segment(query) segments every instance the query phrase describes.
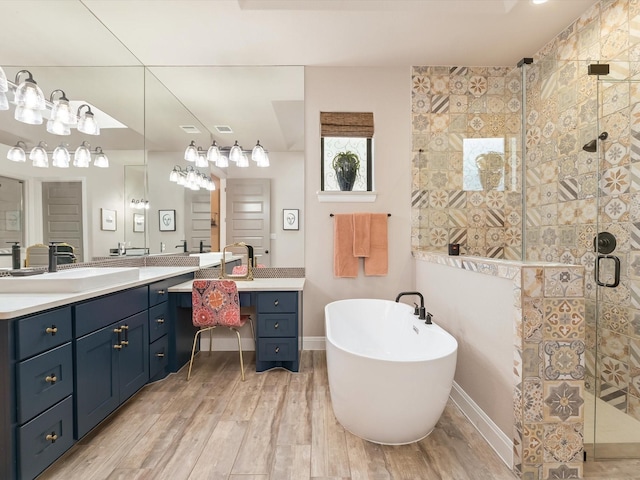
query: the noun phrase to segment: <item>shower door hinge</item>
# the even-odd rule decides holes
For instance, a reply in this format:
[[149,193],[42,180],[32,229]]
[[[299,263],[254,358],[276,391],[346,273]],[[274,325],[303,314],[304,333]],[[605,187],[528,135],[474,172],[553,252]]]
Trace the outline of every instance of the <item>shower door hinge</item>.
[[589,64],[588,67],[588,75],[608,75],[610,72],[610,68],[609,64]]
[[532,64],[533,62],[533,58],[527,57],[522,58],[517,64],[518,69],[519,68],[523,66],[525,64]]

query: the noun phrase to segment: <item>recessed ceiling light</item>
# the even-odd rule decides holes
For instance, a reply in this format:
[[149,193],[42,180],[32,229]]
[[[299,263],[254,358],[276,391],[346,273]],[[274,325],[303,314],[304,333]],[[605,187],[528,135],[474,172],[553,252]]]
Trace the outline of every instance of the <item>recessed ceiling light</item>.
[[182,125],[178,126],[186,133],[191,134],[197,134],[201,133],[199,129],[196,126],[192,125]]
[[225,134],[233,133],[233,131],[230,126],[224,125],[216,125],[215,128],[218,132],[218,133]]

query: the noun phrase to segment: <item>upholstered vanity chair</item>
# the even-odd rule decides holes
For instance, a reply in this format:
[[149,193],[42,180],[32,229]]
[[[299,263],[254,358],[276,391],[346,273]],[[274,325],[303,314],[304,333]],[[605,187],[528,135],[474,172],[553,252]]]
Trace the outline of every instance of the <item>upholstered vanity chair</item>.
[[195,333],[187,379],[189,380],[198,339],[199,335],[206,331],[210,331],[210,353],[212,341],[212,330],[219,326],[227,327],[236,332],[238,340],[242,382],[245,380],[243,358],[240,334],[238,330],[249,320],[252,335],[255,343],[254,327],[251,315],[241,315],[240,310],[239,297],[236,282],[229,280],[195,279],[193,283],[192,292],[192,324],[200,329]]

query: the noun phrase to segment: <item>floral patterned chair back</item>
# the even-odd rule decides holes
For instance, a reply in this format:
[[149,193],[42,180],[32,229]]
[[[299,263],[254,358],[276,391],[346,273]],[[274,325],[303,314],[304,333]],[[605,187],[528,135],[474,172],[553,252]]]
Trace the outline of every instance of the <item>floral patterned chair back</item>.
[[240,315],[240,310],[239,297],[236,284],[233,280],[194,280],[192,291],[192,315],[193,325],[199,327],[223,326],[230,327],[242,327],[248,318]]

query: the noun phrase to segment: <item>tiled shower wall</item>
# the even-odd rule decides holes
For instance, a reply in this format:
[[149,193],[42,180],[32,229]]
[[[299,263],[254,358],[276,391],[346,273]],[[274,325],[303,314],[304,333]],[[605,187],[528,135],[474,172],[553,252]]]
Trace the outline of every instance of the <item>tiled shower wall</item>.
[[[522,97],[521,71],[514,67],[436,67],[414,67],[412,74],[412,117],[413,151],[412,174],[412,246],[446,253],[448,243],[459,243],[464,254],[495,258],[522,259],[522,204],[520,178]],[[508,162],[508,181],[505,190],[467,191],[463,190],[463,140],[467,138],[491,138],[504,137]]]

